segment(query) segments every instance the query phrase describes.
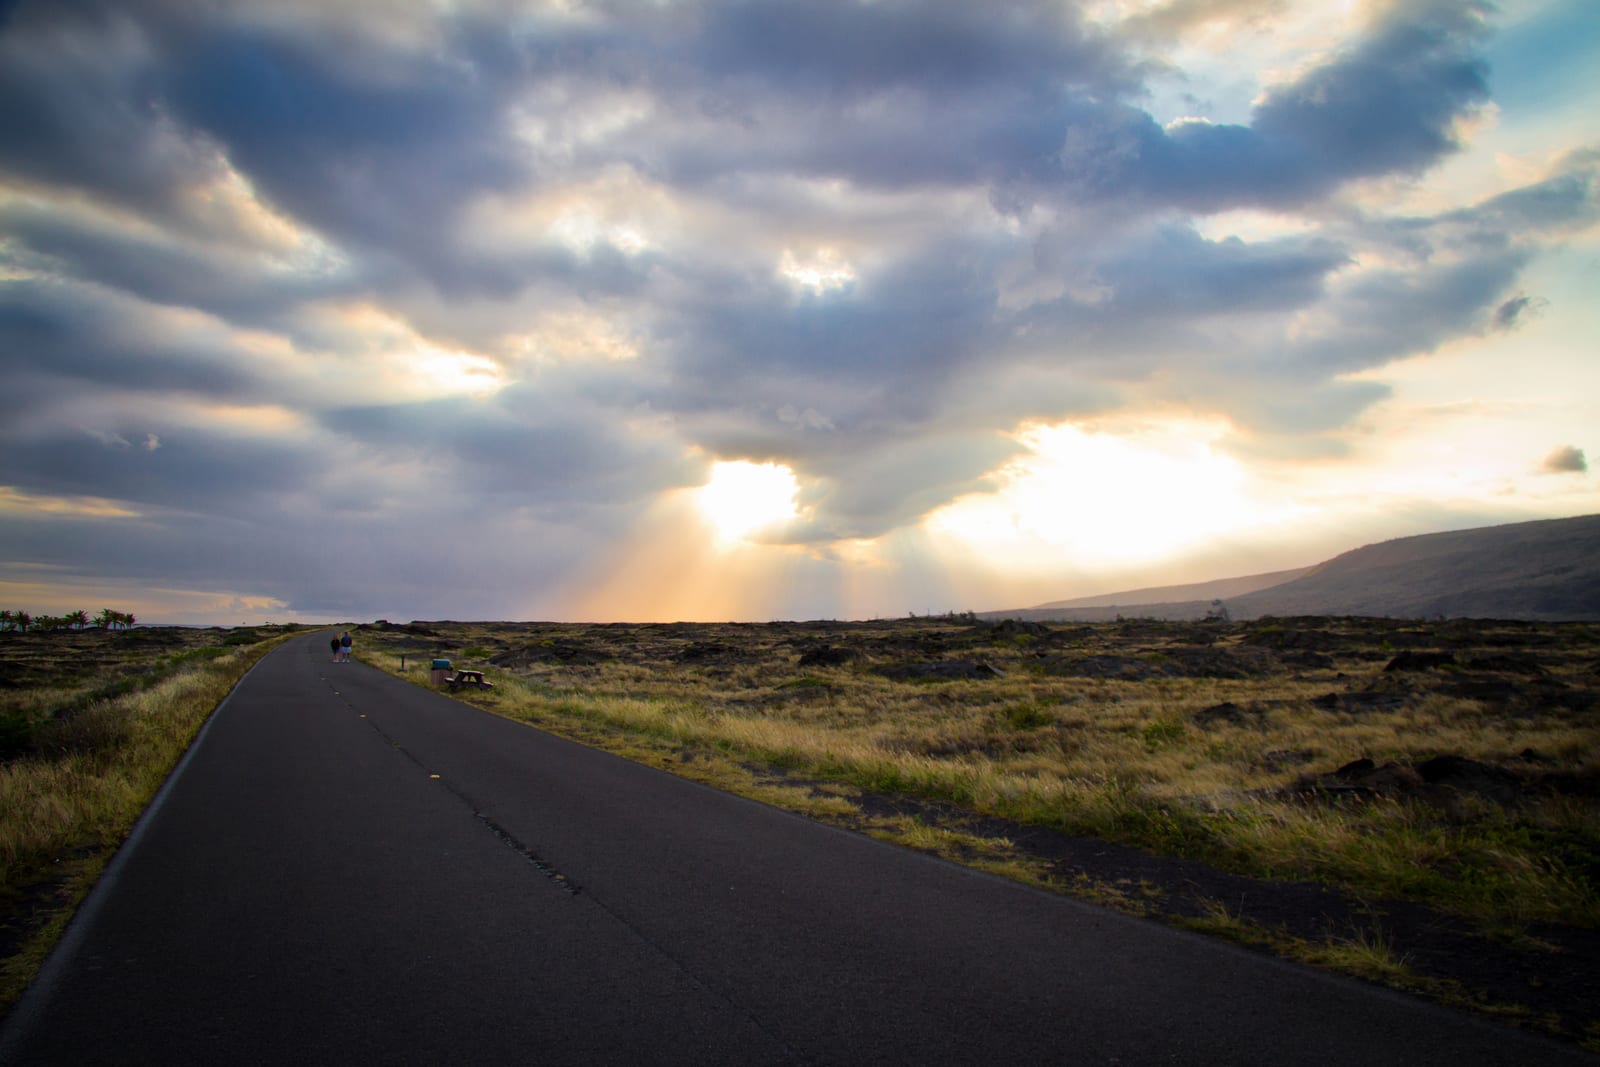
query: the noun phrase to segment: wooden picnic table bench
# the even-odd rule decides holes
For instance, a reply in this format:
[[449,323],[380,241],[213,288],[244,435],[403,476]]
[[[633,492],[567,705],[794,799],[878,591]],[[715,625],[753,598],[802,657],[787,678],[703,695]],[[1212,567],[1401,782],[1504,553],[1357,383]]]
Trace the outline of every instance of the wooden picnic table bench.
[[456,670],[450,677],[445,680],[447,685],[453,688],[468,686],[488,689],[493,688],[493,684],[485,679],[483,672],[475,670]]

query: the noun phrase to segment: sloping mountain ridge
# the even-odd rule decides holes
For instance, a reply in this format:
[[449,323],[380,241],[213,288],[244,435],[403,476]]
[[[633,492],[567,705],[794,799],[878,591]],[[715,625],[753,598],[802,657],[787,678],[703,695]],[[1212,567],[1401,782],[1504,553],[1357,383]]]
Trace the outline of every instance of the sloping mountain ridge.
[[1283,584],[1311,572],[1312,566],[1255,575],[1174,586],[1155,587],[1039,604],[1032,610],[1087,608],[1206,601],[1235,597]]
[[[1221,600],[1232,618],[1299,615],[1354,615],[1417,618],[1441,617],[1568,621],[1600,619],[1600,514],[1574,518],[1544,520],[1401,538],[1356,548],[1310,569],[1297,578]],[[1215,610],[1214,600],[1175,600],[1149,604],[1133,593],[1094,598],[1096,605],[1055,606],[982,613],[982,617],[1067,621],[1093,621],[1127,617],[1198,619]]]
[[1600,514],[1569,519],[1547,520],[1404,538],[1366,546],[1333,558],[1297,580],[1227,601],[1228,610],[1236,616],[1323,614],[1407,617],[1470,617],[1557,621],[1600,618]]

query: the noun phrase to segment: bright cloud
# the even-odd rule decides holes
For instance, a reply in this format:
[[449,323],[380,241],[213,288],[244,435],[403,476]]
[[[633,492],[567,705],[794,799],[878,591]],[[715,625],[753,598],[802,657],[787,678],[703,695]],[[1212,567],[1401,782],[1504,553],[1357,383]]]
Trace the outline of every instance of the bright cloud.
[[666,6],[399,2],[385,6],[159,0],[124,8],[21,0],[0,16],[0,486],[0,567],[204,614],[255,604],[288,617],[795,617],[1022,606],[1128,582],[1151,584],[1308,564],[1360,541],[1470,524],[1594,511],[1593,269],[1600,246],[1600,155],[1589,104],[1600,94],[1600,26],[1591,0],[1374,0],[1019,0],[1015,3],[683,0]]
[[831,249],[820,250],[816,256],[804,262],[797,258],[792,251],[786,249],[780,262],[779,273],[802,290],[819,293],[843,288],[856,278],[855,270]]
[[770,463],[758,464],[745,461],[713,463],[710,479],[699,491],[698,502],[722,541],[735,541],[797,518],[799,513],[796,501],[799,490],[793,471],[785,466]]
[[1228,432],[1226,425],[1175,419],[1102,431],[1085,430],[1070,424],[1029,428],[1021,436],[1028,452],[999,471],[997,491],[964,497],[930,516],[930,528],[962,540],[972,552],[1025,569],[1049,565],[1052,558],[1069,557],[1078,567],[1104,567],[1125,572],[1138,562],[1188,553],[1218,535],[1281,519],[1288,508],[1252,499],[1243,465],[1215,446]]

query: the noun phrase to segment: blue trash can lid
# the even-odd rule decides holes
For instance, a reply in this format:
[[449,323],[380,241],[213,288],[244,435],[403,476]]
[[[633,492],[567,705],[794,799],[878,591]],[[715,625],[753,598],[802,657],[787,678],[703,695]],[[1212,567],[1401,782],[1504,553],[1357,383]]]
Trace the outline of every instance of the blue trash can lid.
[[451,661],[448,659],[434,659],[432,662],[432,669],[450,669],[451,665]]

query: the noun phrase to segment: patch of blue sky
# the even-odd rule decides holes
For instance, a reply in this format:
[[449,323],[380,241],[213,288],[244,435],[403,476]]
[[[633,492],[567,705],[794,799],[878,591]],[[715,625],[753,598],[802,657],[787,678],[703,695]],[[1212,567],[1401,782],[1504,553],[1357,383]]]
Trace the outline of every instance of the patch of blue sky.
[[[1580,108],[1592,112],[1600,92],[1600,3],[1595,0],[1550,0],[1520,17],[1512,10],[1496,21],[1500,28],[1485,49],[1495,98],[1503,114]],[[1600,123],[1592,131],[1600,137]]]

